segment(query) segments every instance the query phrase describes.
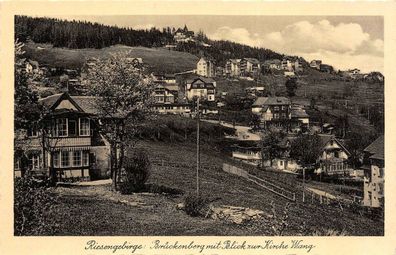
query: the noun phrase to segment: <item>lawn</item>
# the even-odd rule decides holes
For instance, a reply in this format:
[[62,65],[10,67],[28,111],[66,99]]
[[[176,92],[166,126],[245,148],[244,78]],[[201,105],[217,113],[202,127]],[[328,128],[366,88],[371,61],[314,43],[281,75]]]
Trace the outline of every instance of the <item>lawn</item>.
[[84,64],[87,58],[105,58],[115,53],[124,53],[129,52],[129,56],[132,57],[142,58],[144,62],[148,67],[150,71],[171,73],[180,72],[191,70],[196,68],[196,64],[199,59],[195,56],[185,52],[171,51],[161,48],[132,47],[121,45],[117,45],[100,49],[73,49],[52,47],[52,45],[48,44],[27,43],[24,49],[28,58],[38,61],[40,65],[45,64],[51,66],[75,69],[81,68]]
[[[176,205],[183,201],[183,196],[170,196],[166,194],[153,194],[141,193],[130,195],[115,195],[109,190],[109,186],[74,188],[59,188],[57,192],[60,199],[54,217],[59,225],[56,235],[274,235],[271,229],[271,218],[266,218],[265,224],[257,222],[239,225],[205,218],[195,218],[188,216],[182,211],[176,209]],[[287,201],[245,180],[223,172],[220,167],[223,162],[233,162],[220,153],[207,147],[203,149],[201,160],[205,166],[201,173],[201,191],[207,196],[213,199],[218,199],[212,204],[239,206],[263,210],[266,215],[272,215],[271,201],[275,202],[275,208],[278,214],[282,213]],[[364,216],[360,216],[349,211],[327,205],[322,205],[297,202],[292,204],[288,213],[287,227],[283,235],[313,235],[317,230],[321,233],[331,230],[343,231],[348,235],[383,235],[383,223],[379,221],[374,221]],[[186,163],[187,167],[171,167],[153,166],[151,176],[148,182],[153,185],[160,185],[182,191],[186,194],[195,190],[195,144],[148,142],[139,144],[148,151],[151,159],[161,160],[172,162]],[[135,206],[117,202],[121,200],[143,203]]]

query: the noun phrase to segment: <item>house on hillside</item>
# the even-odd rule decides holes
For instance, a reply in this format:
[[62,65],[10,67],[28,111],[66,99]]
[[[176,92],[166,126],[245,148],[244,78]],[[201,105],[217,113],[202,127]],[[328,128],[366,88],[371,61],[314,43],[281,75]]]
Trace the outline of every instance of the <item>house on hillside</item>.
[[178,90],[174,91],[171,91],[170,89],[163,85],[157,85],[154,90],[154,100],[156,104],[162,104],[160,103],[166,104],[170,104],[175,103],[176,100],[175,99],[177,96]]
[[267,158],[263,159],[263,155],[262,151],[260,147],[254,146],[247,147],[236,145],[232,146],[232,158],[240,161],[246,163],[253,165],[272,168],[273,170],[293,172],[300,168],[296,161],[289,156],[290,153],[291,139],[290,137],[284,137],[279,143],[277,147],[279,152],[280,156],[275,158],[271,160]]
[[295,132],[304,132],[308,130],[310,121],[309,118],[309,116],[303,107],[295,105],[294,104],[291,108],[291,114],[290,129]]
[[226,63],[225,69],[226,75],[233,77],[239,77],[241,74],[241,59],[229,59]]
[[215,66],[213,61],[208,58],[204,57],[201,57],[199,61],[197,63],[197,74],[201,76],[208,77],[215,77]]
[[293,72],[294,71],[293,66],[293,61],[289,59],[285,58],[281,61],[281,69],[287,71]]
[[202,99],[206,101],[215,101],[216,83],[215,79],[204,77],[196,77],[198,78],[190,79],[186,80],[185,89],[186,97],[188,101],[193,101],[195,97],[199,97]]
[[232,158],[252,165],[256,165],[256,166],[260,165],[262,161],[261,149],[262,148],[253,146],[249,147],[235,145],[233,146],[232,147]]
[[263,66],[266,70],[281,70],[281,61],[278,59],[272,59],[264,61]]
[[303,65],[301,64],[299,59],[296,59],[292,64],[295,72],[301,72],[305,69],[303,69]]
[[273,123],[289,120],[291,119],[291,102],[288,98],[284,97],[258,97],[252,106],[252,113],[260,116],[261,121],[265,126],[266,123],[275,122]]
[[260,63],[257,59],[253,58],[242,58],[240,62],[240,71],[242,76],[254,76],[259,74],[260,70]]
[[322,64],[322,60],[312,60],[310,63],[310,67],[318,70],[320,69],[320,65]]
[[151,76],[154,82],[156,83],[163,84],[161,83],[172,84],[177,84],[176,77],[174,74],[168,74],[152,73]]
[[100,132],[96,118],[98,111],[96,104],[97,98],[85,96],[71,96],[67,93],[53,95],[39,100],[42,105],[48,109],[48,113],[44,118],[41,124],[44,128],[39,129],[34,125],[26,132],[19,130],[16,135],[15,176],[22,176],[27,171],[33,174],[49,175],[52,166],[60,180],[73,179],[88,180],[92,178],[97,178],[108,177],[110,169],[110,144]]
[[183,29],[179,28],[176,30],[173,36],[175,42],[180,43],[184,43],[193,42],[195,41],[193,37],[194,37],[194,32],[188,30],[187,26],[186,25]]
[[246,94],[254,96],[260,95],[260,94],[264,93],[265,89],[265,87],[263,86],[255,86],[253,87],[249,87],[245,89]]
[[364,190],[363,205],[370,207],[384,207],[384,171],[385,167],[384,144],[384,136],[382,135],[367,147],[364,150],[364,163],[363,167],[364,173]]
[[348,164],[348,160],[351,154],[350,153],[345,146],[342,141],[336,138],[332,135],[327,135],[321,134],[319,135],[321,147],[321,152],[318,160],[320,167],[320,171],[328,175],[349,175],[350,169]]
[[190,116],[191,112],[191,104],[187,103],[180,103],[177,102],[173,103],[154,103],[151,107],[152,110],[160,114],[176,114],[181,115]]

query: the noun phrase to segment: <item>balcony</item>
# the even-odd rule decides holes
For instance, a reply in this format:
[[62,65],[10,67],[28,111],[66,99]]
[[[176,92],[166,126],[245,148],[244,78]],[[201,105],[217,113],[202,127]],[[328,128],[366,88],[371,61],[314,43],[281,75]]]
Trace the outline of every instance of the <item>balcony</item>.
[[85,137],[59,137],[49,138],[49,145],[52,147],[60,147],[79,146],[91,146],[91,137],[89,136]]
[[261,154],[259,153],[246,153],[236,152],[232,152],[232,157],[237,159],[252,160],[261,160]]

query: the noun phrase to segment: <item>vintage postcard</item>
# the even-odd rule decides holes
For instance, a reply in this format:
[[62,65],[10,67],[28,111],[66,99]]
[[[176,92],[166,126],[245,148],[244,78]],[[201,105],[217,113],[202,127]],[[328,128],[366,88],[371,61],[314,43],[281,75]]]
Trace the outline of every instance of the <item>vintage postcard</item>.
[[392,170],[395,141],[392,130],[395,113],[394,67],[396,34],[394,30],[396,5],[392,3],[366,3],[238,2],[87,2],[1,2],[1,132],[1,226],[0,253],[5,254],[345,254],[396,254],[395,233],[395,174]]

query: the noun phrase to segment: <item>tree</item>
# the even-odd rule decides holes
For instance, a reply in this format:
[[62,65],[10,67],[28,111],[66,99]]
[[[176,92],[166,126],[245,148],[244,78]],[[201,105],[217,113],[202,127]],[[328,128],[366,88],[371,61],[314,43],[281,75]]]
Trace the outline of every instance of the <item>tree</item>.
[[136,143],[136,135],[139,130],[139,124],[146,118],[149,111],[149,106],[152,102],[152,98],[153,84],[152,80],[145,75],[143,70],[133,66],[124,56],[129,54],[115,54],[107,59],[96,59],[88,70],[86,78],[84,82],[87,85],[89,94],[96,97],[95,106],[98,111],[97,119],[99,117],[101,123],[100,128],[102,132],[111,144],[111,169],[114,189],[117,189],[118,177],[123,167],[123,163],[125,152],[128,147],[134,147]]
[[354,168],[358,168],[361,166],[363,158],[363,151],[371,142],[375,140],[375,136],[372,134],[364,134],[357,132],[350,132],[352,133],[348,133],[346,138],[345,139],[346,146],[351,154],[349,158],[349,161]]
[[322,147],[320,140],[320,138],[317,134],[311,135],[302,134],[298,138],[294,140],[291,144],[290,156],[304,166],[308,166],[317,163],[318,158],[320,154]]
[[291,97],[295,96],[296,94],[295,95],[297,88],[297,79],[295,78],[289,78],[286,82],[285,84],[288,96]]
[[39,118],[41,109],[38,103],[38,95],[30,88],[28,84],[29,76],[25,71],[26,61],[23,57],[24,52],[23,50],[24,44],[19,42],[17,38],[14,45],[15,49],[14,76],[15,80],[14,105],[14,130],[20,129],[24,129],[26,130],[31,127],[31,123],[32,123]]
[[267,159],[271,160],[270,161],[270,165],[272,166],[273,162],[273,160],[283,155],[284,150],[281,148],[280,144],[282,140],[286,135],[286,134],[282,132],[282,131],[272,127],[267,130],[267,133],[263,135],[261,142],[261,149],[262,159],[263,161]]

